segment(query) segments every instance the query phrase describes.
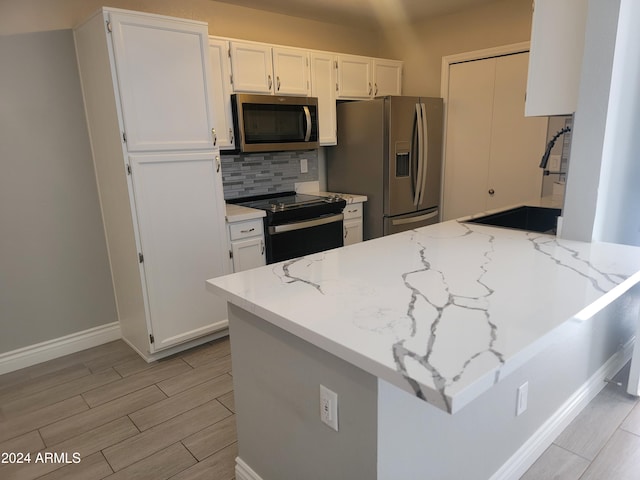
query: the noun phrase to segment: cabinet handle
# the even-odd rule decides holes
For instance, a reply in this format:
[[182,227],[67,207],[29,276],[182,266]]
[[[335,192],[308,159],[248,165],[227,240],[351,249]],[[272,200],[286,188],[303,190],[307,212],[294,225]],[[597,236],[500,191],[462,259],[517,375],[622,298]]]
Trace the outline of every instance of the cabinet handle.
[[372,93],[372,86],[371,82],[369,82],[368,87],[369,87],[368,94],[370,97]]
[[220,172],[221,165],[220,162],[220,158],[217,154],[215,158],[216,162],[216,173]]
[[261,240],[261,255],[263,255],[265,251],[265,245],[263,240]]
[[241,233],[249,233],[255,231],[255,228],[251,228],[247,230],[241,230]]
[[488,190],[489,195],[492,196],[495,194],[495,190],[491,188],[491,189]]
[[215,128],[212,128],[211,130],[213,141],[214,148],[217,144],[217,137]]
[[234,141],[233,130],[232,128],[229,128],[229,140],[232,145]]
[[276,77],[277,83],[277,91],[280,91],[280,88],[281,84],[279,76]]
[[272,86],[272,79],[271,75],[268,75],[268,89],[271,90]]
[[344,235],[344,239],[346,239],[348,235],[348,229],[345,227],[343,227]]
[[374,85],[375,89],[374,90],[374,96],[377,96],[378,92],[378,87],[376,82]]

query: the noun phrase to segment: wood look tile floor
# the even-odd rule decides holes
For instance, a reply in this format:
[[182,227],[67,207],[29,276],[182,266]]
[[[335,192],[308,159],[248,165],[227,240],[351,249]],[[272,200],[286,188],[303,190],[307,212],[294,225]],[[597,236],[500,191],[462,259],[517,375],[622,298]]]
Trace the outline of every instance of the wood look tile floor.
[[[0,464],[0,479],[5,480],[233,480],[237,443],[229,340],[224,338],[148,365],[121,340],[0,376],[0,452],[31,453],[32,464]],[[520,480],[635,480],[640,478],[640,402],[625,393],[623,388],[609,384],[565,430]],[[78,463],[34,463],[37,454],[46,452],[66,453],[69,457],[56,459],[73,462],[73,453],[77,452],[82,460]],[[627,366],[615,379],[626,384]]]
[[[0,480],[99,480],[230,480],[234,478],[235,458],[237,454],[234,406],[229,339],[225,338],[208,343],[149,365],[122,341],[117,341],[0,376],[0,453],[31,453],[31,464],[0,464]],[[35,462],[39,452],[44,459],[45,452],[56,452],[59,456],[48,462]],[[74,463],[73,453],[79,454],[80,462]]]

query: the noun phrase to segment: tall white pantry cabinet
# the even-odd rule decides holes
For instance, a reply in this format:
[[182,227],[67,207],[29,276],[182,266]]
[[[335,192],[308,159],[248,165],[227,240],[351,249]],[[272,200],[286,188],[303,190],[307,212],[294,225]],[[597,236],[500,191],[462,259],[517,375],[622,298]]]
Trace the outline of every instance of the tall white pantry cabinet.
[[103,8],[74,30],[76,50],[120,324],[123,338],[148,362],[227,333],[226,304],[205,290],[205,280],[228,273],[224,204],[219,153],[212,137],[212,113],[207,23],[109,8]]

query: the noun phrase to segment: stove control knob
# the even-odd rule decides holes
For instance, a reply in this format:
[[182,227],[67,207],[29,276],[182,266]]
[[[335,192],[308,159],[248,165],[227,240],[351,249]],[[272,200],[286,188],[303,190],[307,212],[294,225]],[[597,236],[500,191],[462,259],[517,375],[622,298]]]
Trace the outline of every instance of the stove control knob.
[[284,203],[280,203],[279,205],[279,209],[281,210],[285,210],[285,205]]
[[270,208],[273,212],[277,211],[277,207],[278,208],[276,204],[271,204]]

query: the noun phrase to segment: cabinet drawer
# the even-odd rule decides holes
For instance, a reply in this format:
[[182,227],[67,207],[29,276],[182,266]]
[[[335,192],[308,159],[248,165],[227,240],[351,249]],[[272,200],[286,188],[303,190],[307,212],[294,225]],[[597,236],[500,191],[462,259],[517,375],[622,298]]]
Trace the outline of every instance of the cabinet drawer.
[[229,227],[230,239],[233,240],[241,239],[255,236],[263,234],[263,222],[261,218],[242,222],[229,223]]
[[354,204],[349,204],[345,207],[343,211],[344,219],[358,218],[362,216],[362,207],[363,207],[362,203],[358,203]]

